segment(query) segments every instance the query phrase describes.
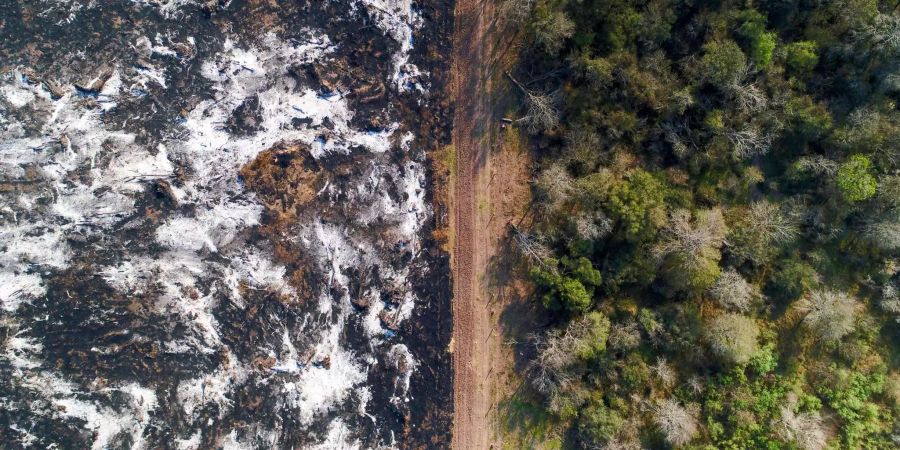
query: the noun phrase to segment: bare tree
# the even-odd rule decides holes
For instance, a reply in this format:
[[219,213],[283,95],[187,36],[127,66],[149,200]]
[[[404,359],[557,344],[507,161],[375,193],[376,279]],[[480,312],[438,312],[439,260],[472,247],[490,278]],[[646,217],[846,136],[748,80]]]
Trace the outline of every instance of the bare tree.
[[799,171],[811,173],[817,175],[823,175],[832,176],[837,170],[838,166],[836,162],[820,155],[802,157],[795,162],[794,167]]
[[557,126],[559,122],[559,113],[555,104],[555,99],[553,95],[531,90],[527,88],[514,78],[507,71],[507,75],[522,92],[525,97],[526,114],[517,121],[524,124],[529,132],[533,134],[543,131],[551,129]]
[[883,310],[888,313],[894,315],[896,321],[900,322],[900,293],[895,285],[889,282],[882,287],[882,289],[880,305]]
[[552,330],[542,335],[536,334],[530,336],[538,356],[531,361],[528,368],[532,386],[539,392],[548,396],[552,396],[566,389],[576,379],[576,373],[570,370],[577,360],[576,355],[572,350],[578,343],[584,332],[582,321],[577,320],[570,323],[567,328],[562,330],[558,329]]
[[641,341],[641,334],[637,322],[632,320],[625,322],[617,322],[612,325],[608,339],[609,347],[615,350],[627,350],[632,349],[640,345]]
[[602,144],[599,135],[595,132],[585,127],[575,127],[566,132],[566,156],[569,160],[583,165],[588,171],[595,167],[598,161]]
[[655,250],[659,258],[673,254],[678,255],[684,264],[691,268],[705,258],[715,257],[711,253],[718,254],[718,249],[722,247],[727,230],[721,210],[717,209],[698,212],[697,220],[693,221],[689,210],[678,210],[672,213],[670,222],[664,230],[665,239]]
[[900,174],[880,177],[878,183],[878,194],[877,199],[880,208],[885,211],[900,211]]
[[684,158],[697,147],[691,142],[687,142],[682,138],[681,133],[682,131],[689,132],[689,129],[685,123],[678,123],[666,122],[660,126],[667,142],[668,142],[672,145],[673,151],[678,158]]
[[575,184],[572,177],[562,163],[557,162],[542,170],[534,186],[538,189],[538,198],[545,207],[552,211],[559,209],[570,197],[575,188]]
[[507,22],[514,25],[520,25],[526,22],[530,18],[535,1],[533,0],[507,0],[503,3],[502,12]]
[[562,330],[558,329],[552,330],[542,335],[538,334],[530,336],[538,356],[529,363],[527,372],[532,385],[535,389],[551,398],[555,397],[558,393],[566,391],[577,378],[579,374],[577,364],[578,358],[589,357],[594,352],[605,347],[606,336],[609,325],[608,319],[598,313],[586,315],[572,321]]
[[771,252],[774,245],[792,242],[799,235],[798,216],[796,211],[789,211],[777,204],[762,200],[751,205],[740,218],[729,240],[732,245],[731,250],[734,254],[758,263],[762,263]]
[[728,362],[736,364],[746,364],[758,351],[759,328],[753,320],[745,316],[732,313],[726,313],[713,318],[704,330],[706,339],[714,353]]
[[900,175],[881,176],[878,183],[878,194],[876,198],[876,205],[879,212],[871,218],[871,222],[864,228],[864,233],[871,242],[881,249],[887,251],[894,251],[900,248]]
[[857,311],[857,302],[848,293],[826,290],[813,290],[809,295],[804,304],[807,314],[803,321],[803,325],[809,329],[817,333],[819,337],[827,342],[836,342],[854,330]]
[[649,367],[651,371],[666,389],[670,388],[675,385],[677,379],[677,375],[672,366],[668,364],[664,357],[658,357],[655,364]]
[[867,226],[865,230],[870,239],[879,247],[885,250],[892,251],[900,248],[900,222],[889,220],[875,223]]
[[519,119],[527,128],[529,132],[533,134],[554,128],[559,123],[559,113],[555,106],[554,98],[551,95],[530,91],[526,95],[527,112],[525,116]]
[[576,374],[569,370],[576,360],[574,353],[570,351],[571,339],[563,330],[554,330],[543,335],[533,335],[532,340],[538,355],[529,363],[528,372],[531,384],[537,391],[549,397],[565,390],[576,378]]
[[763,155],[769,151],[771,145],[772,137],[761,130],[758,126],[753,125],[749,125],[741,130],[731,130],[725,134],[732,144],[735,155],[740,158],[746,158],[759,155]]
[[612,230],[612,221],[601,212],[599,211],[591,213],[580,211],[573,219],[575,230],[580,238],[590,240],[595,240],[608,235]]
[[695,374],[690,377],[687,381],[687,385],[689,389],[693,392],[697,394],[704,392],[706,388],[706,384],[702,377]]
[[688,443],[697,434],[698,426],[695,412],[683,406],[677,401],[673,399],[666,399],[653,408],[655,423],[664,436],[669,443],[675,446],[680,446]]
[[764,110],[768,105],[768,98],[763,91],[756,83],[742,83],[735,81],[729,85],[728,89],[731,95],[735,100],[740,110],[747,112],[756,112]]
[[854,34],[853,38],[857,43],[866,42],[870,43],[872,48],[885,52],[900,52],[900,17],[895,14],[878,14],[875,19],[867,24]]
[[799,230],[798,221],[796,215],[786,211],[778,205],[764,200],[752,204],[750,208],[750,215],[752,222],[756,228],[763,231],[769,240],[779,243],[787,243],[793,241],[799,234]]
[[729,269],[722,272],[715,284],[709,290],[711,296],[717,300],[724,307],[734,311],[745,312],[749,310],[756,295],[755,288],[733,269]]
[[640,443],[635,439],[624,439],[614,438],[608,442],[596,448],[600,450],[640,450],[641,448]]
[[826,447],[827,441],[827,435],[825,431],[824,421],[818,412],[812,412],[796,413],[797,403],[797,398],[795,394],[789,394],[787,403],[781,407],[780,413],[780,417],[776,425],[779,435],[784,439],[795,443],[801,448],[805,450],[820,450]]
[[509,225],[515,246],[524,257],[534,263],[546,269],[549,266],[544,262],[553,256],[552,250],[547,246],[543,237],[525,232],[521,230],[510,222]]

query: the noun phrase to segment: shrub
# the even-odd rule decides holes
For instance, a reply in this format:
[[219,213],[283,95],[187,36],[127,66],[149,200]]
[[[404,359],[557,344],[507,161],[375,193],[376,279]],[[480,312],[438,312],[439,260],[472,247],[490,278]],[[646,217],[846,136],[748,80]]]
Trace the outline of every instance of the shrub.
[[843,423],[841,430],[843,441],[841,448],[895,448],[891,444],[887,435],[890,431],[890,422],[885,420],[890,417],[883,407],[872,401],[872,397],[883,392],[887,378],[883,370],[878,370],[874,373],[868,374],[838,368],[835,372],[836,379],[833,385],[821,385],[817,386],[818,391],[827,401],[828,406],[836,413]]
[[637,170],[630,173],[624,180],[612,185],[608,198],[607,205],[612,217],[618,220],[625,236],[629,240],[636,241],[645,240],[655,235],[659,228],[663,226],[666,220],[665,201],[666,186],[653,175],[642,170]]
[[704,125],[712,131],[715,132],[720,132],[725,129],[724,116],[723,110],[716,109],[709,112],[704,120]]
[[742,13],[740,18],[743,22],[737,31],[739,35],[745,39],[748,45],[751,60],[760,68],[768,66],[771,61],[776,44],[777,34],[765,31],[765,19],[761,14],[756,11],[751,10]]
[[591,305],[594,288],[601,284],[601,273],[593,267],[592,263],[585,257],[572,258],[565,256],[559,260],[550,258],[542,265],[532,267],[531,272],[532,279],[543,290],[542,301],[543,305],[548,309],[555,312],[563,312],[571,314],[583,312]]
[[782,300],[791,301],[796,300],[815,286],[818,281],[818,275],[814,268],[807,263],[798,259],[793,258],[780,263],[773,274],[771,286],[772,295],[778,295]]
[[822,105],[813,101],[809,96],[800,96],[788,100],[785,104],[785,113],[794,126],[794,131],[799,135],[805,138],[812,139],[817,138],[832,127],[832,117],[826,108]]
[[608,318],[601,313],[595,311],[587,314],[582,318],[574,321],[570,323],[568,332],[575,336],[572,351],[580,358],[584,360],[588,360],[596,357],[605,350],[610,329],[610,322]]
[[619,412],[613,409],[607,407],[601,402],[592,402],[589,406],[583,409],[579,415],[578,424],[578,429],[580,437],[586,447],[602,445],[612,440],[623,426],[625,421]]
[[579,280],[564,276],[555,271],[536,267],[531,270],[532,279],[544,292],[542,296],[542,303],[548,310],[556,312],[577,313],[585,311],[591,305],[592,295],[588,290]]
[[533,41],[549,55],[557,55],[563,47],[567,39],[573,35],[575,30],[575,25],[563,11],[551,11],[544,8],[539,8],[535,13],[535,19],[532,25]]

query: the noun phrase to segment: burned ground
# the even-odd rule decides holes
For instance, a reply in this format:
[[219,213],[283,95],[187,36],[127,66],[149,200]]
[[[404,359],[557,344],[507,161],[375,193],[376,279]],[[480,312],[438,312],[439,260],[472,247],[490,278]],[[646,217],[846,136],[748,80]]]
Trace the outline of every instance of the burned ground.
[[434,225],[428,155],[449,139],[448,107],[443,92],[447,64],[440,58],[450,26],[449,4],[368,1],[296,2],[204,2],[187,0],[100,2],[60,0],[0,4],[0,318],[0,439],[7,447],[116,448],[440,447],[448,445],[452,383],[446,348],[450,332],[448,259],[429,238]]

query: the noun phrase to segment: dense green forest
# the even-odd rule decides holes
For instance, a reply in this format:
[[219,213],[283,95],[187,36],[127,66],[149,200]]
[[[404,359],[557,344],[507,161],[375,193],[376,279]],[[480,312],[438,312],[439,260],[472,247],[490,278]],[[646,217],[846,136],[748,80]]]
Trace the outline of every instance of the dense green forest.
[[701,0],[507,0],[502,11],[523,37],[517,69],[508,75],[523,96],[517,124],[531,133],[538,160],[534,183],[536,224],[526,230],[514,229],[514,239],[536,287],[535,298],[552,324],[530,338],[531,354],[522,372],[550,427],[544,447],[615,449],[645,448],[752,449],[900,448],[900,119],[900,7],[896,1],[850,0],[705,1]]

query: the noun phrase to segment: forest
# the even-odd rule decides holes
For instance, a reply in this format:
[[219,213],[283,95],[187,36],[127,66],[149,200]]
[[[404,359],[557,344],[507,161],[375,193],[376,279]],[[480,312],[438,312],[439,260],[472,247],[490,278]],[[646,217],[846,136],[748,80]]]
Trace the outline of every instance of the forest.
[[508,76],[522,98],[515,123],[529,134],[535,155],[533,225],[511,229],[521,263],[535,287],[533,300],[550,325],[530,335],[527,359],[520,372],[543,420],[533,422],[541,448],[635,449],[642,448],[723,449],[891,449],[900,447],[900,113],[900,2],[880,0],[506,0],[501,10],[520,38],[517,67]]

